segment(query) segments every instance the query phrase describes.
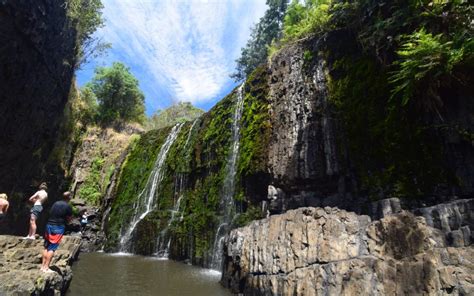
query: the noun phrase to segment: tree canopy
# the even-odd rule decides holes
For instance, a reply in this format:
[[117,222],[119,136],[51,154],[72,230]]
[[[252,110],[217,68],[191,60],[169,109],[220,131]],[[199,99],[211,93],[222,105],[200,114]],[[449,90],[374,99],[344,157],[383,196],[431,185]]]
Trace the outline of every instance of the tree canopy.
[[273,40],[280,38],[284,16],[287,8],[288,0],[267,0],[266,2],[269,7],[262,18],[259,21],[252,30],[250,38],[247,43],[246,46],[241,49],[241,57],[236,60],[237,63],[236,72],[230,76],[237,81],[245,79],[257,66],[266,61],[267,57],[268,48],[271,44]]
[[144,95],[140,89],[138,80],[134,77],[129,68],[119,62],[114,62],[111,67],[100,67],[96,68],[94,78],[87,86],[96,96],[98,103],[98,114],[99,120],[103,123],[110,123],[117,120],[122,121],[128,121],[143,122],[144,118]]
[[82,64],[86,63],[89,58],[93,58],[104,53],[110,46],[110,44],[103,41],[98,37],[93,34],[100,28],[104,26],[104,19],[102,15],[103,4],[102,4],[101,0],[68,0],[66,7],[68,15],[77,32],[76,39],[77,37],[77,49],[76,47],[77,61],[75,67],[79,68]]

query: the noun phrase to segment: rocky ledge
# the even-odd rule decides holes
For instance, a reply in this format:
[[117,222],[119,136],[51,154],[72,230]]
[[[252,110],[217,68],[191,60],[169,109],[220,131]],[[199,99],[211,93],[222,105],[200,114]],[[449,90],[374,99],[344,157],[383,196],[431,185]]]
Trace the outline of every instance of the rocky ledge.
[[75,237],[65,236],[51,263],[51,267],[56,273],[44,273],[39,270],[41,262],[41,252],[43,249],[43,239],[31,240],[22,240],[16,236],[0,236],[0,295],[4,296],[11,295],[61,295],[65,293],[72,278],[71,263],[78,255],[81,241],[79,237]]
[[442,229],[437,229],[424,217],[405,211],[388,215],[377,221],[371,221],[370,216],[360,215],[335,208],[302,208],[254,222],[245,227],[233,230],[226,239],[224,250],[224,268],[222,283],[236,293],[243,293],[247,295],[423,295],[474,295],[474,249],[471,236],[473,211],[469,212],[470,226],[461,228],[465,233],[463,244],[450,242],[449,237]]

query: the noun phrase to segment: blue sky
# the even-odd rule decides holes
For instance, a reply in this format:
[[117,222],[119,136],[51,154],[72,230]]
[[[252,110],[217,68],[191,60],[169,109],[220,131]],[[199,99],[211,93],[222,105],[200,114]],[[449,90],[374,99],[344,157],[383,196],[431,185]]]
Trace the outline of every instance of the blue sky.
[[149,116],[157,109],[163,109],[177,102],[191,102],[196,106],[207,110],[232,90],[237,84],[228,76],[235,70],[235,61],[240,55],[240,50],[245,44],[250,34],[250,29],[263,15],[266,9],[265,0],[103,0],[106,25],[95,34],[113,44],[106,57],[101,57],[91,61],[76,73],[80,87],[93,78],[95,66],[108,66],[114,61],[120,61],[127,65],[138,79],[146,98],[146,111]]

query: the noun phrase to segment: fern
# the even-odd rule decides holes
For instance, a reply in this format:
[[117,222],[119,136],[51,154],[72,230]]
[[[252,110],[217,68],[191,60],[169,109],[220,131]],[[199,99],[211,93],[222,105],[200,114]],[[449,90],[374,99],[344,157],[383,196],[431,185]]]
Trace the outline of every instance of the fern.
[[[458,48],[454,48],[453,41],[443,41],[443,34],[434,35],[428,32],[423,28],[411,34],[401,37],[404,41],[397,53],[399,59],[392,64],[398,69],[391,73],[389,81],[393,86],[391,98],[393,100],[401,96],[401,102],[403,106],[407,104],[413,96],[418,85],[423,81],[427,81],[436,82],[442,75],[451,74],[454,67],[462,61],[465,55],[464,47]],[[438,83],[430,83],[434,87]]]

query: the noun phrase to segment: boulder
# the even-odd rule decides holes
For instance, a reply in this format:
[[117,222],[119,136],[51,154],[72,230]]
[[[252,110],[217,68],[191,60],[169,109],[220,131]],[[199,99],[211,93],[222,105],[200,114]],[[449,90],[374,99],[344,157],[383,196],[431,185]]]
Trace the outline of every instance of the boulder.
[[429,225],[424,217],[415,215],[406,211],[399,210],[377,221],[371,221],[370,216],[360,215],[335,208],[315,208],[309,207],[289,211],[284,214],[271,216],[266,219],[255,221],[245,227],[233,230],[226,239],[224,249],[224,266],[222,283],[236,293],[243,293],[247,295],[444,295],[472,295],[474,291],[474,249],[465,238],[471,229],[466,227],[453,234],[453,240],[460,241],[451,246],[446,238],[446,233]]
[[65,293],[72,278],[71,264],[78,256],[81,241],[80,237],[71,237],[65,236],[62,241],[52,260],[51,269],[55,271],[54,273],[45,273],[40,271],[41,257],[41,253],[43,249],[43,240],[39,239],[35,240],[23,240],[19,237],[13,236],[0,236],[0,295],[60,295]]

